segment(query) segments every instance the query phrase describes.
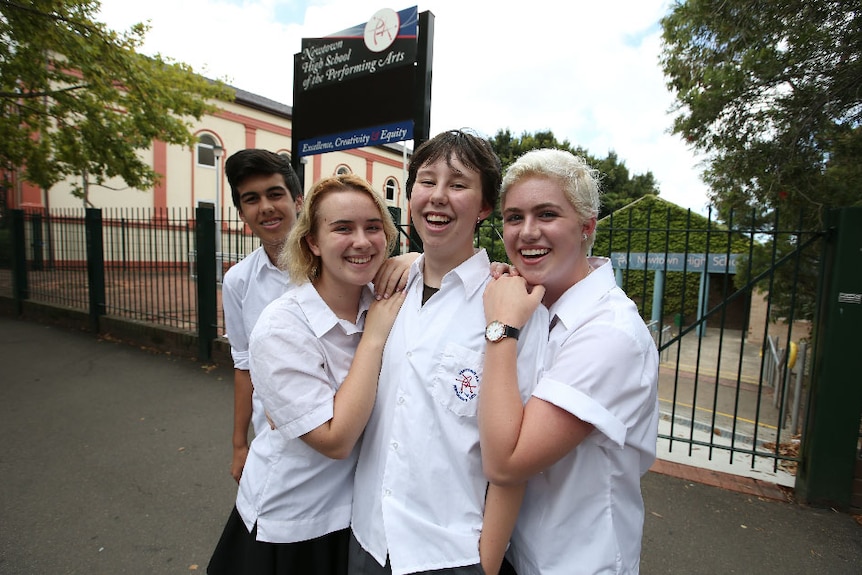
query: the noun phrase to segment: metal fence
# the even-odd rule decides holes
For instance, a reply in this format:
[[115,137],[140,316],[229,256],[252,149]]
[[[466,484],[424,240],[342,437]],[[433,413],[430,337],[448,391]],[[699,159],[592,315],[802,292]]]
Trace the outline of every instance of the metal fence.
[[[188,209],[155,210],[151,209],[101,209],[103,271],[105,292],[104,312],[109,315],[192,332],[198,331],[197,322],[195,212]],[[87,250],[87,210],[81,209],[24,210],[27,271],[27,300],[87,311],[90,305]],[[223,272],[260,245],[239,218],[221,221],[220,248],[216,250]],[[0,293],[13,297],[11,269],[0,269]],[[219,297],[217,333],[225,332]]]
[[[747,469],[748,474],[792,485],[798,464],[810,373],[805,354],[813,334],[815,300],[819,299],[818,273],[823,249],[823,231],[805,229],[797,219],[790,224],[776,212],[772,219],[762,220],[751,214],[729,213],[724,222],[670,207],[650,206],[639,212],[631,210],[600,222],[595,254],[611,257],[619,284],[634,301],[650,327],[660,352],[660,402],[661,416],[659,450],[670,456],[705,459],[720,469]],[[791,346],[799,351],[799,360],[787,361]]]

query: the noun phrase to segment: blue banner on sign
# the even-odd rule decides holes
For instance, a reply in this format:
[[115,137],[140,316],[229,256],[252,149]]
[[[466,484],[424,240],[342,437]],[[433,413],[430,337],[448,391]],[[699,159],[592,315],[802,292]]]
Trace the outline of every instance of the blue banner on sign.
[[299,142],[299,155],[303,156],[363,147],[388,144],[413,139],[413,120],[405,121],[355,130],[303,140]]
[[613,252],[610,257],[613,267],[624,269],[645,270],[659,271],[657,270],[676,271],[702,272],[706,269],[711,273],[724,273],[735,274],[738,261],[740,254],[722,254],[713,253],[706,255],[702,253],[639,253]]

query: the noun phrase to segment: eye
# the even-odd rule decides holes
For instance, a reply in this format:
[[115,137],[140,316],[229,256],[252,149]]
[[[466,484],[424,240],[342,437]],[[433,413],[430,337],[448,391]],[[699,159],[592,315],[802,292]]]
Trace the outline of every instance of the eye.
[[547,210],[539,213],[539,218],[544,219],[552,219],[558,217],[558,214],[553,211]]
[[504,219],[504,223],[515,223],[519,222],[523,220],[523,216],[519,214],[508,214]]
[[244,204],[252,204],[257,203],[259,199],[257,195],[250,195],[248,196],[243,196],[241,199],[241,203]]
[[285,196],[285,192],[281,191],[272,191],[267,194],[268,198],[272,200],[279,200]]

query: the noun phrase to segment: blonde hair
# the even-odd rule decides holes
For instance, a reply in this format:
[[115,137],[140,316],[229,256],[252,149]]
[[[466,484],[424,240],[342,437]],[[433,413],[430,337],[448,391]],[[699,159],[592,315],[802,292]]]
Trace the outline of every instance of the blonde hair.
[[[505,206],[506,194],[513,185],[526,178],[536,176],[549,178],[559,182],[567,199],[579,216],[585,221],[598,216],[600,205],[600,172],[589,166],[583,158],[563,150],[546,148],[532,150],[519,157],[507,170],[503,179],[501,194],[501,206]],[[595,239],[595,227],[586,240],[586,250],[591,249]]]
[[278,266],[288,271],[292,282],[298,285],[318,278],[322,268],[320,257],[312,252],[305,237],[316,235],[318,229],[317,217],[321,200],[328,194],[343,191],[357,191],[367,194],[375,203],[380,213],[387,244],[387,254],[393,250],[397,241],[397,230],[393,222],[384,199],[366,180],[353,174],[344,174],[321,179],[313,186],[304,199],[301,211],[279,255]]

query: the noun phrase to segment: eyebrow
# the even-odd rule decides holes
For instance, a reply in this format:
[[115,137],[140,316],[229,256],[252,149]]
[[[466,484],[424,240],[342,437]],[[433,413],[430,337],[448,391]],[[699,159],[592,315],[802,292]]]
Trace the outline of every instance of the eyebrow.
[[[352,224],[357,221],[346,218],[340,219],[331,221],[329,225],[336,225],[348,223]],[[383,219],[379,217],[375,218],[370,218],[365,220],[366,223],[371,222],[383,222]]]
[[[436,175],[436,171],[429,168],[420,168],[417,172],[417,177],[427,174],[432,175]],[[466,172],[458,169],[452,166],[448,166],[451,173],[458,177],[465,177]]]
[[535,211],[551,208],[557,209],[561,209],[560,205],[552,202],[545,202],[543,203],[534,205],[526,209],[527,210],[517,207],[509,207],[504,209],[502,213],[512,212]]

